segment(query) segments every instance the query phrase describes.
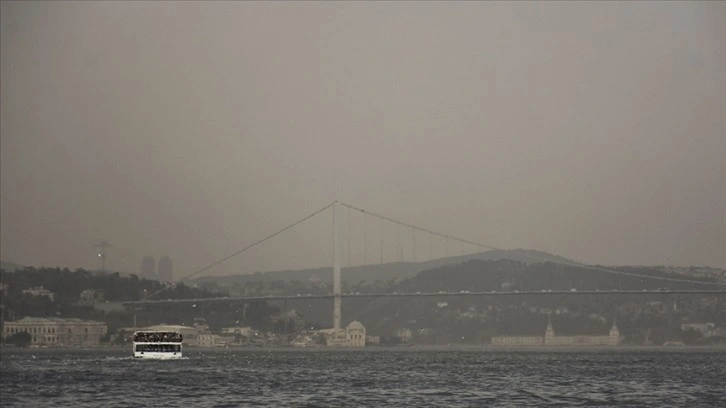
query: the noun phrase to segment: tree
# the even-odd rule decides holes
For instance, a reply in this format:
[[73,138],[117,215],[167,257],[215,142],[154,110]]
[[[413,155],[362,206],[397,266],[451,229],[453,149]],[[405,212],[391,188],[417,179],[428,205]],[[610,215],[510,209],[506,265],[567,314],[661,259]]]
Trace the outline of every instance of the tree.
[[30,344],[32,339],[30,334],[26,332],[17,332],[6,338],[6,344],[13,344],[22,347],[26,347]]

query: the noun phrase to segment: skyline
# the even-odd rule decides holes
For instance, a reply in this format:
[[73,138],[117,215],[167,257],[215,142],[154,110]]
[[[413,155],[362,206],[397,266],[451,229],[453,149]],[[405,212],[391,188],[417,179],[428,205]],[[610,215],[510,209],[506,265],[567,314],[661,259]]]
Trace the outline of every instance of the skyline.
[[[0,260],[24,265],[99,268],[95,243],[108,239],[107,269],[136,273],[145,254],[173,258],[175,277],[187,275],[337,200],[424,228],[503,249],[535,249],[594,265],[698,265],[726,268],[726,43],[726,4],[706,2],[628,3],[372,3],[0,2]],[[331,218],[320,215],[261,248],[212,271],[216,275],[332,265]],[[368,257],[398,259],[389,247],[381,255],[369,248]],[[354,235],[357,246],[351,262],[361,261],[361,236]],[[353,217],[353,234],[360,234],[362,219]],[[397,232],[391,228],[380,235],[392,243]]]

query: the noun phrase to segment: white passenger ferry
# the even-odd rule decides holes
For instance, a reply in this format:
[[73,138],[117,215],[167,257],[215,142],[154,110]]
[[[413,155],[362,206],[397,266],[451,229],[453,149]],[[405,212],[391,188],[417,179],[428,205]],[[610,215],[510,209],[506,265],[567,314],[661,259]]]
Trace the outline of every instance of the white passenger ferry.
[[139,331],[134,333],[133,342],[133,348],[134,358],[157,359],[178,359],[182,357],[182,342],[183,338],[181,334],[176,332],[148,331]]

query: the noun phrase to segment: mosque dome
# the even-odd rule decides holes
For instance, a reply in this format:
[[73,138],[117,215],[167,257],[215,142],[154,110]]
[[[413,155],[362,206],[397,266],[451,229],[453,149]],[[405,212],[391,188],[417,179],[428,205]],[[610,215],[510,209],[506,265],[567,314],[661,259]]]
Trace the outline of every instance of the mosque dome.
[[363,330],[364,328],[364,327],[360,322],[356,321],[352,321],[347,327],[349,329],[354,329]]

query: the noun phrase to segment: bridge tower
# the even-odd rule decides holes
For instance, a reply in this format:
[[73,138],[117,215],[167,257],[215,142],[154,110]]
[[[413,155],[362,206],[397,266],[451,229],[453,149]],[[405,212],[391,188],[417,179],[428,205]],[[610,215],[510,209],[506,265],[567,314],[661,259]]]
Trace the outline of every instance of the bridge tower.
[[340,250],[337,209],[340,204],[336,201],[333,205],[333,284],[333,298],[334,302],[333,321],[333,329],[341,329],[341,281],[340,258]]

